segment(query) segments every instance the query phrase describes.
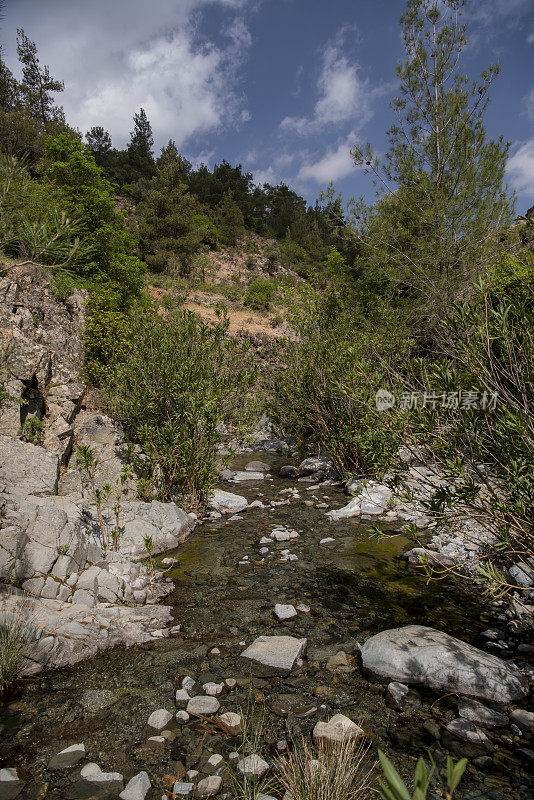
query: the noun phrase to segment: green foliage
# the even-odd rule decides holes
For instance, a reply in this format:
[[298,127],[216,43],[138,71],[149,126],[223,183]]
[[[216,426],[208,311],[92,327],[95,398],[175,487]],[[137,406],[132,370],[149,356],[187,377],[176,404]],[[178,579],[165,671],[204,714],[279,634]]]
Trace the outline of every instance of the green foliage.
[[380,750],[378,751],[383,773],[383,778],[379,785],[379,793],[382,800],[426,800],[434,775],[439,779],[445,793],[446,800],[452,800],[453,794],[461,780],[467,765],[467,759],[462,759],[455,765],[449,755],[448,757],[443,781],[433,762],[431,771],[428,773],[422,757],[419,759],[414,773],[413,792],[410,792],[389,759]]
[[63,91],[64,83],[51,77],[48,65],[42,68],[39,63],[36,44],[27,37],[23,29],[19,28],[17,32],[17,52],[22,68],[22,81],[18,87],[21,97],[23,109],[28,116],[38,121],[46,128],[49,122],[54,121],[64,122],[64,116],[62,108],[54,106],[52,94]]
[[222,439],[221,424],[232,425],[238,433],[247,423],[251,410],[247,395],[254,383],[255,376],[250,357],[242,345],[226,336],[227,325],[223,322],[214,327],[203,323],[189,311],[179,308],[162,318],[154,310],[146,309],[133,313],[130,320],[131,334],[127,351],[114,362],[108,385],[111,409],[116,412],[130,434],[142,447],[145,457],[136,464],[147,487],[150,480],[153,490],[162,501],[180,499],[193,507],[204,504],[214,482],[218,465],[218,446]]
[[82,445],[77,448],[76,459],[84,477],[92,493],[92,499],[96,507],[98,528],[98,538],[104,554],[111,549],[118,550],[121,528],[120,517],[121,507],[120,500],[121,490],[132,473],[131,467],[125,467],[113,486],[108,483],[98,485],[96,479],[99,462],[94,453],[93,449],[88,445]]
[[19,596],[14,594],[10,597],[4,595],[3,609],[0,615],[0,696],[4,695],[12,686],[15,681],[20,675],[23,659],[27,655],[31,641],[34,635],[34,622],[27,603],[21,600]]
[[64,269],[72,269],[77,259],[90,253],[90,243],[79,241],[83,228],[79,218],[69,218],[50,194],[46,187],[32,180],[26,165],[14,157],[0,156],[0,244],[4,253],[24,261],[44,264]]
[[413,433],[430,447],[451,484],[434,494],[429,509],[440,515],[450,510],[461,512],[484,524],[497,538],[489,551],[493,563],[488,564],[482,577],[498,591],[507,588],[498,568],[534,556],[532,521],[534,517],[534,471],[532,465],[534,436],[534,255],[525,253],[499,261],[476,286],[469,301],[453,307],[443,326],[443,358],[427,365],[420,378],[422,388],[428,392],[461,392],[461,398],[474,391],[477,402],[468,407],[428,410],[412,417]]
[[357,306],[353,306],[332,289],[320,292],[307,287],[294,296],[290,321],[296,334],[295,339],[281,343],[280,359],[288,367],[274,374],[272,414],[285,431],[303,440],[312,434],[330,453],[340,474],[362,471],[370,475],[380,474],[388,467],[398,446],[402,427],[402,415],[394,409],[380,413],[376,408],[374,397],[376,390],[390,388],[390,371],[400,368],[409,351],[410,343],[401,318],[380,308],[378,302],[372,317],[365,314]]
[[271,244],[264,248],[263,254],[267,261],[267,271],[271,274],[275,273],[280,262],[281,256],[280,248],[277,245]]
[[43,439],[45,426],[43,421],[37,417],[31,417],[26,421],[22,427],[22,433],[27,441],[33,444],[41,444]]
[[480,272],[490,255],[502,247],[502,234],[512,220],[513,200],[507,197],[504,185],[504,175],[509,146],[501,137],[496,141],[487,139],[484,124],[489,88],[500,70],[494,65],[483,71],[478,81],[472,81],[457,68],[466,42],[466,30],[459,20],[463,1],[450,0],[437,4],[432,0],[410,0],[400,22],[407,59],[396,68],[401,91],[393,106],[399,120],[388,132],[390,149],[382,162],[374,155],[369,144],[352,150],[355,162],[373,175],[380,199],[372,209],[360,204],[354,209],[359,220],[356,230],[363,247],[360,257],[363,263],[381,278],[388,277],[398,294],[416,313],[416,324],[434,328],[466,279]]
[[230,191],[223,197],[216,210],[217,227],[219,232],[220,240],[225,244],[234,247],[244,231],[244,221],[243,214],[237,203],[233,199],[232,193]]
[[244,304],[254,310],[263,311],[269,310],[276,293],[276,288],[273,282],[264,278],[257,278],[249,284],[243,300]]
[[130,328],[126,312],[122,308],[121,295],[111,287],[109,283],[104,283],[99,288],[95,286],[86,306],[86,323],[84,331],[85,366],[85,374],[92,383],[98,386],[102,385],[110,373],[110,362],[122,357],[127,350],[129,345]]

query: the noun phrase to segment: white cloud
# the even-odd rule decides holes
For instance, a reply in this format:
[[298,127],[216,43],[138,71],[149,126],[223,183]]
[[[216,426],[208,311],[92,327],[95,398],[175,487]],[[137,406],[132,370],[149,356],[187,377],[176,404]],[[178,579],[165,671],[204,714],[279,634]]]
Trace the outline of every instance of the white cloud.
[[265,183],[273,184],[277,183],[276,175],[272,166],[271,166],[266,169],[262,170],[254,170],[254,182],[257,186],[261,186]]
[[345,140],[339,143],[337,147],[329,150],[322,156],[301,166],[297,176],[297,181],[313,181],[319,184],[324,184],[344,178],[357,169],[352,158],[350,151],[356,139],[356,134],[352,131]]
[[315,105],[313,115],[309,117],[285,117],[281,123],[281,129],[293,130],[300,134],[311,134],[327,126],[350,121],[358,127],[363,126],[372,116],[372,100],[377,91],[372,89],[367,81],[360,78],[358,65],[350,60],[340,52],[341,43],[338,36],[338,41],[334,44],[329,44],[324,52],[323,65],[317,87],[320,95]]
[[484,25],[492,26],[497,22],[505,22],[516,27],[520,22],[519,18],[523,11],[528,10],[531,5],[531,0],[483,0],[469,0],[466,9],[466,15],[468,19],[472,19],[477,21]]
[[534,44],[534,32],[530,33],[527,38],[527,42],[530,46],[530,44]]
[[[123,146],[128,139],[134,113],[142,106],[146,110],[160,146],[172,137],[180,148],[194,136],[218,129],[224,125],[247,121],[248,113],[236,89],[238,69],[252,41],[242,13],[251,0],[155,0],[149,3],[138,0],[92,0],[91,4],[82,0],[20,0],[17,4],[7,4],[4,38],[9,41],[8,56],[12,65],[17,64],[14,44],[18,25],[24,27],[28,36],[37,43],[41,63],[50,65],[52,73],[65,81],[65,93],[56,97],[64,106],[68,120],[84,132],[94,125],[101,124],[110,131],[115,145]],[[199,14],[211,4],[225,7],[229,17],[227,26],[217,44],[202,39],[199,32]]]
[[530,199],[534,199],[534,137],[520,146],[512,157],[508,160],[507,167],[507,172],[510,178],[512,185],[517,192],[526,196]]

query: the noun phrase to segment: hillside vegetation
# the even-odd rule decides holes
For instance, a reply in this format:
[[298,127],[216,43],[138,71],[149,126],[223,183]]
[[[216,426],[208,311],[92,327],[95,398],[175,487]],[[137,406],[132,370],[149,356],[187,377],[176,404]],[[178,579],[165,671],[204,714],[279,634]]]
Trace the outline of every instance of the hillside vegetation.
[[[24,75],[19,83],[0,61],[0,238],[6,264],[39,263],[51,269],[58,296],[67,297],[76,285],[89,290],[85,345],[85,373],[146,455],[145,493],[165,499],[180,498],[201,507],[213,484],[222,429],[243,437],[265,410],[283,431],[329,451],[340,475],[380,478],[391,475],[401,443],[426,454],[450,479],[449,488],[438,488],[428,510],[438,516],[455,507],[492,527],[497,538],[483,578],[502,589],[506,564],[533,556],[534,476],[533,216],[515,219],[514,199],[503,182],[509,144],[487,138],[483,118],[498,67],[491,66],[474,81],[460,70],[467,34],[455,16],[456,3],[409,0],[401,25],[406,54],[397,71],[401,89],[394,108],[400,121],[388,130],[389,149],[381,161],[370,146],[355,147],[352,156],[379,186],[375,203],[345,202],[330,185],[312,207],[285,184],[256,186],[251,174],[226,162],[194,169],[171,141],[155,156],[151,125],[142,107],[135,115],[130,141],[124,150],[115,149],[103,123],[82,136],[69,125],[54,98],[64,87],[39,64],[35,44],[20,30],[18,48]],[[249,343],[258,333],[270,340],[268,359],[259,359]],[[393,399],[385,409],[374,401],[379,389]]]

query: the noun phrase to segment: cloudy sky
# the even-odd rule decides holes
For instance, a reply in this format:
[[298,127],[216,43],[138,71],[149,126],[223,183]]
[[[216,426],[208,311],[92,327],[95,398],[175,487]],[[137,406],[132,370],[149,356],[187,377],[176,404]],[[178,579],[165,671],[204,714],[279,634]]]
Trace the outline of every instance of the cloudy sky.
[[[16,72],[15,31],[20,26],[37,43],[41,64],[49,64],[53,75],[65,81],[65,92],[59,98],[70,122],[84,132],[99,123],[110,131],[115,146],[123,147],[129,138],[133,113],[143,105],[152,124],[158,149],[172,137],[192,163],[239,162],[260,182],[287,182],[311,201],[332,179],[345,198],[370,192],[368,181],[353,165],[348,151],[356,142],[370,139],[379,151],[385,148],[384,132],[393,121],[389,104],[395,92],[394,68],[401,54],[398,18],[405,4],[400,0],[92,0],[7,0],[2,34],[7,61]],[[524,212],[534,200],[534,0],[467,0],[470,41],[463,68],[474,75],[491,62],[499,61],[503,70],[492,91],[493,102],[487,116],[487,128],[491,136],[502,135],[513,143],[507,178],[519,195],[518,211]]]

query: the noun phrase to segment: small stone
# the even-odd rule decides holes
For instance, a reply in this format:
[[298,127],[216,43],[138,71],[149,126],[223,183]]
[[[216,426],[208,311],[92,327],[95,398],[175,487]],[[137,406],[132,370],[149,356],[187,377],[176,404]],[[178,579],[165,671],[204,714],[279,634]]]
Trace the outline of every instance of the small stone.
[[237,768],[240,773],[245,777],[250,777],[261,778],[269,769],[269,764],[257,754],[253,754],[239,761]]
[[131,779],[119,796],[123,800],[143,800],[151,787],[151,784],[148,775],[144,770]]
[[191,769],[186,772],[186,776],[189,781],[195,781],[198,777],[200,773],[199,774],[199,770]]
[[156,730],[163,730],[168,724],[172,719],[173,715],[165,709],[159,709],[151,713],[147,722],[148,726]]
[[238,752],[234,751],[230,753],[228,757],[229,761],[233,763],[239,760],[240,759],[240,755]]
[[206,695],[213,696],[217,696],[221,694],[223,690],[224,684],[218,684],[214,682],[208,682],[203,685],[203,689]]
[[323,545],[328,544],[335,541],[336,540],[332,537],[325,537],[319,541],[319,545]]
[[488,728],[499,728],[508,726],[508,717],[504,714],[498,712],[485,706],[481,703],[470,698],[462,697],[460,699],[458,708],[460,717]]
[[290,604],[285,605],[283,604],[276,604],[274,608],[274,613],[276,617],[280,620],[285,620],[293,618],[297,616],[297,612],[294,606]]
[[217,794],[220,790],[222,785],[222,777],[215,775],[210,775],[210,776],[199,781],[195,790],[195,798],[203,798],[210,797]]
[[221,655],[221,651],[219,648],[215,647],[211,649],[210,654],[212,656],[219,656]]
[[224,730],[231,735],[238,735],[242,733],[244,729],[243,719],[239,714],[231,712],[226,712],[218,717],[217,720]]
[[184,689],[180,689],[176,691],[175,700],[176,704],[178,707],[182,706],[186,706],[191,698],[188,692]]
[[203,771],[209,774],[213,774],[220,770],[224,764],[224,758],[219,754],[212,754],[208,759],[204,767]]
[[85,757],[86,753],[85,747],[83,743],[70,746],[51,758],[48,765],[48,769],[60,769],[69,768],[75,765]]
[[183,678],[182,683],[182,689],[183,689],[188,692],[191,692],[195,686],[196,681],[191,677],[187,676]]
[[268,675],[289,674],[299,657],[304,653],[307,643],[307,639],[298,639],[288,636],[260,636],[241,654],[242,658],[252,661],[256,669]]
[[237,683],[236,679],[232,678],[226,678],[224,682],[228,690],[232,690],[236,688]]
[[355,723],[347,717],[342,714],[336,714],[327,722],[318,722],[313,729],[313,738],[317,741],[323,741],[330,744],[336,744],[344,741],[348,739],[356,739],[365,735],[363,730]]
[[534,731],[534,712],[530,712],[526,710],[522,709],[515,709],[511,714],[511,718],[512,722],[518,726],[520,730],[525,731]]
[[386,705],[397,710],[402,710],[404,703],[404,701],[409,692],[409,687],[400,682],[392,682],[388,684],[386,691]]
[[191,797],[193,793],[194,789],[194,783],[175,782],[173,786],[172,792],[174,797]]
[[472,744],[488,744],[489,742],[488,738],[482,731],[478,729],[474,723],[468,720],[460,718],[456,718],[446,725],[446,730],[456,738],[462,741]]
[[98,764],[93,762],[89,762],[82,767],[80,771],[80,774],[82,778],[88,779],[92,776],[98,775],[102,774],[102,771]]
[[260,545],[272,544],[272,539],[268,537],[262,537],[259,542]]
[[297,611],[298,611],[302,613],[309,613],[311,610],[310,606],[306,604],[302,603],[300,603],[300,604],[296,606]]
[[23,781],[19,779],[16,768],[2,768],[0,771],[0,796],[1,800],[12,800],[19,795],[25,785]]
[[217,713],[220,707],[220,703],[215,697],[209,696],[196,696],[191,699],[188,704],[186,709],[189,714],[196,715],[211,715]]
[[176,711],[175,718],[177,722],[177,723],[181,725],[185,724],[189,721],[190,717],[190,715],[185,710],[181,710],[177,712]]
[[327,671],[332,672],[349,673],[354,671],[355,667],[355,658],[342,651],[339,652],[329,657],[326,664]]

